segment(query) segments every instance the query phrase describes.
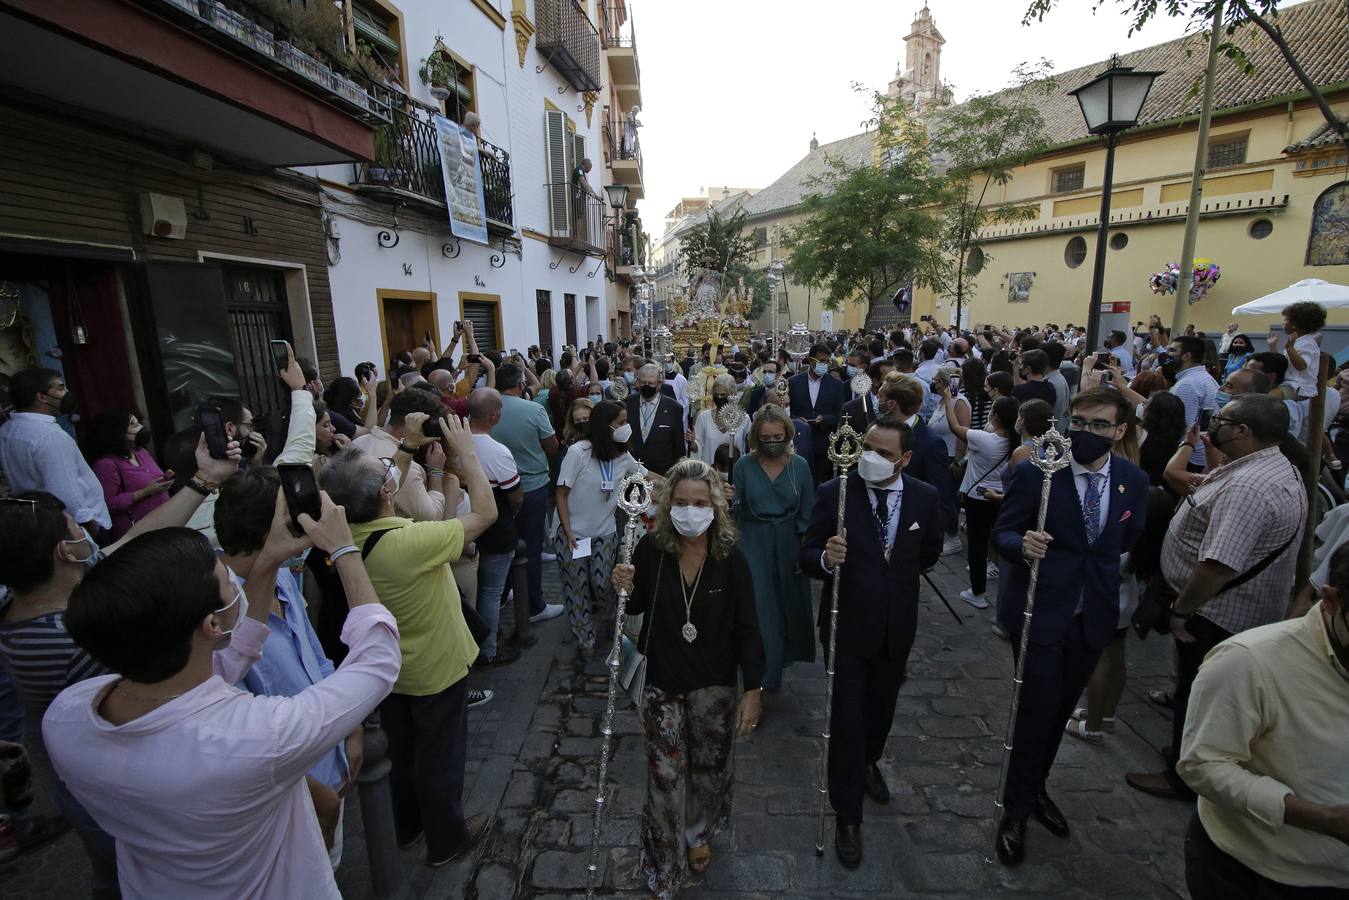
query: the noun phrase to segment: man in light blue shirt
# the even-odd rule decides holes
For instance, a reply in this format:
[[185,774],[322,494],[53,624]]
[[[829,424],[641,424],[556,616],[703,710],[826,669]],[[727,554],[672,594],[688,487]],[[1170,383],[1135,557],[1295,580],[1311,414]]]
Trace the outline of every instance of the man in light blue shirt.
[[1119,360],[1123,375],[1131,380],[1135,374],[1135,363],[1127,336],[1124,331],[1114,330],[1107,336],[1106,341],[1110,353]]
[[[1171,339],[1167,352],[1179,365],[1172,393],[1181,399],[1184,405],[1187,428],[1195,422],[1201,409],[1217,409],[1216,395],[1219,386],[1204,366],[1206,346],[1202,339],[1191,336],[1181,336]],[[1204,443],[1200,440],[1188,463],[1192,471],[1202,471],[1206,463]]]
[[46,491],[61,500],[75,520],[98,538],[101,531],[112,527],[101,484],[85,460],[77,444],[57,423],[56,416],[69,414],[75,410],[75,396],[67,387],[60,372],[44,368],[29,368],[15,373],[10,380],[9,394],[17,410],[0,429],[0,466],[13,494],[35,491]]

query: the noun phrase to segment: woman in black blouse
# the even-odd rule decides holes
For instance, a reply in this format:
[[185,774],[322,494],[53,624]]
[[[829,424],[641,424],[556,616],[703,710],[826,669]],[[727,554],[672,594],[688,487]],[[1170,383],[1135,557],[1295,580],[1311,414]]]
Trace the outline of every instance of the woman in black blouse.
[[[700,876],[710,863],[710,839],[729,825],[735,734],[748,735],[758,724],[764,657],[749,566],[736,544],[737,533],[725,499],[723,482],[712,467],[693,457],[677,463],[667,473],[652,531],[636,546],[633,565],[614,567],[614,587],[630,592],[628,613],[645,615],[637,646],[647,655],[647,677],[641,711],[648,754],[648,790],[641,831],[643,872],[654,895],[662,900],[675,897],[689,871]],[[737,675],[745,690],[737,705]]]

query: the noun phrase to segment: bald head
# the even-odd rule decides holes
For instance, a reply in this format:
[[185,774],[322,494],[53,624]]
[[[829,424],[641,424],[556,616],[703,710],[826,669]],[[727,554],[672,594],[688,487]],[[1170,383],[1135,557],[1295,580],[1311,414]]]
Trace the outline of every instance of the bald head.
[[430,374],[428,378],[429,382],[438,390],[443,393],[447,392],[452,386],[454,381],[453,375],[450,371],[443,369],[435,369]]
[[1227,378],[1222,387],[1233,397],[1249,394],[1269,394],[1273,388],[1272,379],[1262,371],[1244,368],[1233,371]]
[[498,391],[492,388],[482,387],[474,390],[470,393],[467,402],[470,429],[476,433],[486,433],[498,421],[502,405],[501,396]]

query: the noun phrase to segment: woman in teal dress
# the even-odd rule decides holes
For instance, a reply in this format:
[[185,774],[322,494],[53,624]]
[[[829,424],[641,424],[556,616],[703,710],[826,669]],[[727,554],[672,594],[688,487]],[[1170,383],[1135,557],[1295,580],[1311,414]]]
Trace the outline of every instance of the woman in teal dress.
[[736,511],[741,533],[741,546],[752,573],[765,656],[763,687],[770,692],[780,688],[783,669],[796,661],[813,662],[815,658],[815,631],[809,580],[796,571],[800,542],[809,524],[815,500],[810,463],[793,452],[793,423],[781,406],[764,405],[755,416],[748,433],[749,453],[736,461],[732,474]]

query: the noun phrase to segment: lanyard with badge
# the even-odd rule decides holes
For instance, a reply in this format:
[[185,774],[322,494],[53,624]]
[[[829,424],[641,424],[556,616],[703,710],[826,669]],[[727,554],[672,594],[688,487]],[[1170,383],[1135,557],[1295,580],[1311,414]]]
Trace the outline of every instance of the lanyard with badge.
[[613,460],[600,460],[599,464],[601,476],[600,491],[607,497],[614,491],[613,472]]

